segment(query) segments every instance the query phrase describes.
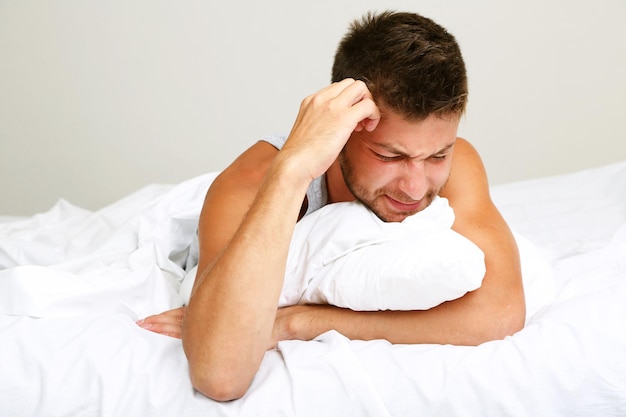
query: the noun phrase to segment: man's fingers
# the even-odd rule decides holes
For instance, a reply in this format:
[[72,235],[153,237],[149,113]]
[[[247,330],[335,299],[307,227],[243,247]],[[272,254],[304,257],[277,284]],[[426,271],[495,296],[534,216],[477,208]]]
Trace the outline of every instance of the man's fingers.
[[182,334],[182,324],[184,317],[185,307],[167,311],[156,315],[150,316],[136,322],[137,325],[147,330],[157,333],[177,338],[181,338]]
[[371,94],[365,83],[361,81],[357,81],[348,79],[344,85],[345,87],[336,98],[340,102],[342,106],[349,108],[354,118],[356,126],[355,130],[360,131],[364,129],[368,131],[374,130],[377,125],[380,118],[380,111],[378,107],[375,103]]
[[178,338],[182,338],[182,327],[180,322],[174,318],[174,321],[166,322],[161,321],[159,322],[153,321],[149,321],[137,322],[138,325],[144,329],[156,333],[161,334],[172,337]]
[[329,98],[335,99],[341,106],[349,107],[365,99],[372,98],[371,94],[365,83],[358,80],[346,79],[340,82],[332,84],[332,88],[327,91],[328,96],[333,95]]
[[347,78],[338,82],[332,83],[324,88],[317,93],[320,94],[327,94],[332,97],[336,97],[348,87],[352,85],[358,81],[351,78]]
[[333,83],[327,86],[313,95],[308,97],[310,99],[316,98],[323,102],[336,99],[342,106],[350,106],[366,98],[372,98],[371,93],[364,82],[350,78],[348,78],[341,81]]
[[367,98],[353,105],[353,111],[355,112],[355,116],[359,120],[357,125],[358,131],[364,130],[372,132],[377,126],[381,118],[381,114],[379,109],[371,98]]
[[180,339],[182,336],[181,325],[163,324],[153,324],[151,327],[146,329],[155,333]]

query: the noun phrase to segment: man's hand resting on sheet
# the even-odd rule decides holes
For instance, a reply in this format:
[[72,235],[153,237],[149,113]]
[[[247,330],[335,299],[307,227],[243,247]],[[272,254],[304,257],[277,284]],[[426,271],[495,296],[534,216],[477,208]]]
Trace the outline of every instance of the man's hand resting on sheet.
[[171,310],[169,310],[159,314],[147,317],[136,322],[140,327],[157,333],[176,338],[182,338],[182,325],[186,311],[186,306],[185,306]]
[[[297,339],[311,339],[319,335],[311,328],[307,338],[304,333],[306,329],[298,328],[294,325],[296,323],[295,319],[305,317],[301,314],[319,308],[324,308],[324,306],[302,306],[298,306],[284,307],[277,310],[271,345],[267,348],[273,348],[280,340]],[[159,314],[150,316],[136,322],[141,327],[147,330],[160,334],[180,339],[182,338],[182,326],[187,307],[184,306],[173,310],[169,310]]]

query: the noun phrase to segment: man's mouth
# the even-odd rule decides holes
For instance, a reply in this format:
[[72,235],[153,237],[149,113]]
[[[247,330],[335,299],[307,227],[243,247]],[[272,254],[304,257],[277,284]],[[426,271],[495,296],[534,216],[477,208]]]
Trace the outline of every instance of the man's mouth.
[[411,202],[407,203],[407,202],[400,201],[391,197],[386,194],[386,198],[388,202],[394,209],[396,211],[400,213],[415,213],[419,211],[421,206],[421,201]]

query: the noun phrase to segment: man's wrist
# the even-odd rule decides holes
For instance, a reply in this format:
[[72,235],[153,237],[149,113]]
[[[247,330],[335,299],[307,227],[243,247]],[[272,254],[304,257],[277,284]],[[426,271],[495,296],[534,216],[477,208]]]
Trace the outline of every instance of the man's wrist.
[[299,307],[297,314],[293,315],[290,325],[294,338],[301,340],[311,340],[320,335],[332,329],[332,321],[328,315],[338,308],[328,305],[304,305]]

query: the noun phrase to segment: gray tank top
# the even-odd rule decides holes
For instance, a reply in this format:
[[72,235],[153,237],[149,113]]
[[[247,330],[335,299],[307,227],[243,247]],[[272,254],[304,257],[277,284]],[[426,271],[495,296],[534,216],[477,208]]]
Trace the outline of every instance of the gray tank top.
[[[325,178],[325,174],[312,181],[308,188],[306,193],[308,204],[305,216],[326,205],[328,201],[327,190]],[[276,135],[272,135],[260,139],[272,145],[280,151],[288,138],[286,136]]]

